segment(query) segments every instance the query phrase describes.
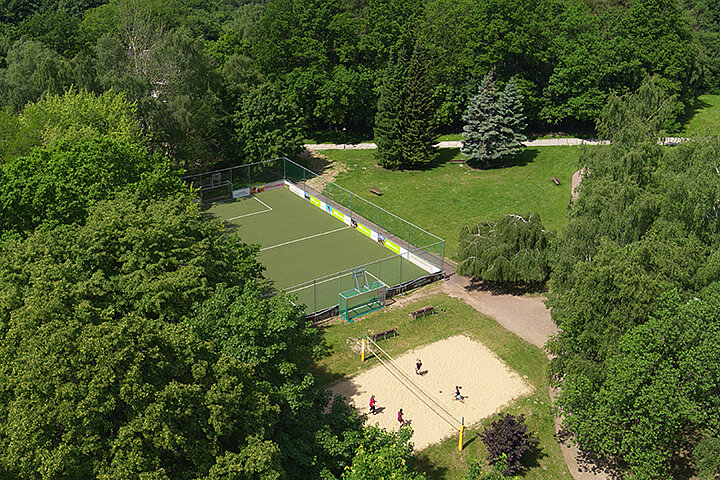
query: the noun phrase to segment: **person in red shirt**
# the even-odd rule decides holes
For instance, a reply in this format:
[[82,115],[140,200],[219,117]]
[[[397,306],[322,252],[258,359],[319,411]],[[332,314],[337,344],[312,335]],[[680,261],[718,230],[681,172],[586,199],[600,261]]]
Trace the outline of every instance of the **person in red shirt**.
[[377,413],[376,410],[376,401],[374,395],[371,395],[369,403],[370,409],[370,413],[374,415]]
[[401,408],[398,412],[397,418],[400,427],[404,426],[407,422],[404,420],[403,415],[403,411]]

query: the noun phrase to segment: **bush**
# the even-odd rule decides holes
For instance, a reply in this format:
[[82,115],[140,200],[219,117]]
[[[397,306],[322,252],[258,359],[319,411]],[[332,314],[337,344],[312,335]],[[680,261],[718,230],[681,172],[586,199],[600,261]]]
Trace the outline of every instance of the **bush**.
[[486,427],[480,436],[488,451],[488,461],[492,464],[502,461],[506,462],[507,468],[504,473],[508,475],[516,474],[522,470],[521,458],[537,446],[538,440],[527,428],[524,422],[524,415],[515,416],[508,414],[500,414],[498,419],[492,422],[490,426]]

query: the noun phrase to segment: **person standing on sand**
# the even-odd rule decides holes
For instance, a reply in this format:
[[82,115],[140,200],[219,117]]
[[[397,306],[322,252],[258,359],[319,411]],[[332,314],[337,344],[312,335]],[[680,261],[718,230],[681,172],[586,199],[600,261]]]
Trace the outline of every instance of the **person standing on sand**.
[[416,360],[416,366],[415,371],[417,375],[421,375],[421,371],[422,363],[419,357]]
[[463,397],[460,392],[461,386],[457,386],[456,384],[455,388],[455,392],[452,395],[455,399],[460,401],[464,403],[463,398]]
[[398,412],[397,419],[399,423],[399,427],[402,428],[406,423],[406,422],[403,417],[403,411],[401,408]]
[[371,395],[370,402],[369,400],[370,413],[374,415],[377,413],[376,410],[376,401],[374,395]]

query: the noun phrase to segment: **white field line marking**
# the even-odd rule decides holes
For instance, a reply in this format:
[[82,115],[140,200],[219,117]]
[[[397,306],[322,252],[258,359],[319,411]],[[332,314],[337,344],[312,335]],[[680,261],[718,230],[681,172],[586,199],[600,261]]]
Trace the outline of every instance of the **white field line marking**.
[[227,219],[226,221],[230,221],[241,218],[263,213],[266,213],[273,210],[270,206],[260,200],[256,197],[255,196],[251,196],[251,197],[259,202],[267,208],[267,210],[257,211],[259,212],[254,212],[238,216]]
[[253,194],[252,198],[253,198],[259,202],[271,211],[273,210],[270,206],[265,203],[255,196]]
[[308,236],[298,239],[293,240],[279,244],[266,247],[260,249],[261,252],[267,250],[283,246],[302,241],[333,233],[350,228],[350,226],[346,226],[333,230],[324,232],[317,234]]

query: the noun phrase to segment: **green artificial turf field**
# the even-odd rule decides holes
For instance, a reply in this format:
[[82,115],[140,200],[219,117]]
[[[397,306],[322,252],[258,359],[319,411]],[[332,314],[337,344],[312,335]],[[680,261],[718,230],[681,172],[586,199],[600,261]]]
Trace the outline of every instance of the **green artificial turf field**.
[[[275,288],[297,294],[299,302],[305,304],[309,313],[330,307],[338,303],[338,294],[355,286],[351,273],[336,274],[366,264],[367,282],[381,280],[389,286],[397,285],[427,275],[426,271],[406,260],[305,200],[292,193],[286,187],[225,202],[215,203],[204,208],[204,214],[211,218],[223,221],[230,233],[236,232],[244,242],[261,245],[258,261],[266,267],[265,276],[274,282]],[[307,282],[311,282],[299,289],[291,288]]]

